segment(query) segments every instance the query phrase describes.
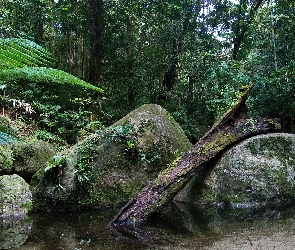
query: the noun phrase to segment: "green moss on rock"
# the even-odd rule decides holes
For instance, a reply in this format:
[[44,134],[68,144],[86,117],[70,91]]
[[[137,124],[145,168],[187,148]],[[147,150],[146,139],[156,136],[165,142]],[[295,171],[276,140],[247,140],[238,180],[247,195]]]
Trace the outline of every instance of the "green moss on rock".
[[26,214],[32,210],[32,197],[31,193],[29,189],[29,185],[19,176],[14,174],[15,175],[8,175],[0,176],[0,199],[1,205],[0,216],[21,215]]
[[48,143],[40,140],[26,140],[12,145],[13,155],[14,160],[13,163],[13,171],[24,178],[29,183],[32,177],[40,168],[44,167],[46,163],[56,152],[55,148]]
[[0,145],[0,175],[6,174],[10,174],[12,170],[13,160],[13,152],[9,146],[4,145]]
[[34,200],[34,208],[38,210],[45,210],[49,208],[67,210],[73,210],[82,208],[117,205],[127,202],[131,198],[139,191],[146,182],[155,178],[161,170],[165,169],[167,164],[174,160],[177,155],[173,152],[185,152],[192,146],[178,124],[172,124],[166,110],[157,105],[145,105],[133,111],[125,117],[107,129],[98,133],[92,135],[65,151],[58,154],[59,158],[63,157],[66,159],[62,166],[52,168],[44,174],[44,170],[39,170],[32,180],[32,189]]
[[200,204],[223,205],[230,205],[239,207],[258,206],[263,206],[267,204],[279,204],[294,201],[295,193],[295,135],[289,134],[277,134],[272,134],[256,136],[246,140],[234,147],[230,149],[209,169],[205,170],[199,175],[194,178],[181,193],[177,196],[176,200]]

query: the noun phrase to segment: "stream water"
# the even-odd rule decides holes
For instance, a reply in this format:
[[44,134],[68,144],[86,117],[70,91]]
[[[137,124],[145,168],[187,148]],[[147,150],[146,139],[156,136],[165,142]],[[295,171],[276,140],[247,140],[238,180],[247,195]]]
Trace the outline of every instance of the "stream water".
[[22,218],[0,218],[0,249],[17,249],[21,250],[30,249],[43,249],[54,250],[63,249],[68,250],[119,249],[210,249],[295,249],[295,207],[283,208],[268,208],[257,210],[229,210],[212,208],[202,209],[182,204],[170,204],[162,213],[152,217],[146,226],[144,231],[137,229],[131,232],[120,231],[107,226],[118,210],[111,210],[74,213],[35,214]]

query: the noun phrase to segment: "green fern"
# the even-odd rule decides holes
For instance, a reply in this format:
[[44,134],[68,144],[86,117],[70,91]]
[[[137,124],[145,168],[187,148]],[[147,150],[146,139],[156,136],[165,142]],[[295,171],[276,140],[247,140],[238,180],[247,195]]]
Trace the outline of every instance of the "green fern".
[[3,132],[0,132],[0,145],[10,145],[18,142],[20,140],[14,136],[11,135]]
[[60,70],[50,68],[40,67],[23,67],[25,68],[8,69],[4,70],[0,70],[0,79],[3,79],[2,82],[0,80],[0,84],[6,84],[10,82],[19,82],[21,81],[28,82],[43,83],[41,84],[52,83],[65,84],[74,85],[78,86],[82,88],[92,90],[100,93],[104,93],[102,89],[92,85],[72,75]]
[[18,68],[27,66],[32,67],[41,66],[48,67],[52,65],[53,59],[51,54],[46,50],[42,47],[35,43],[29,40],[25,39],[11,38],[5,39],[0,39],[0,69]]
[[0,84],[6,84],[12,82],[17,82],[22,81],[40,83],[42,84],[47,83],[53,83],[74,85],[86,89],[98,92],[103,93],[102,89],[92,85],[72,75],[60,70],[50,68],[53,61],[51,53],[50,53],[42,47],[31,41],[26,39],[12,38],[0,39]]

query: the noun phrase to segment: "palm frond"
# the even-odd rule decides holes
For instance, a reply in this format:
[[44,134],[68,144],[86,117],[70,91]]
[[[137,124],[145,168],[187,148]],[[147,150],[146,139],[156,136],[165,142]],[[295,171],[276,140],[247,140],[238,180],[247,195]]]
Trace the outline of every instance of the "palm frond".
[[51,53],[46,50],[42,47],[32,41],[26,39],[12,38],[0,39],[0,40],[0,69],[5,69],[23,67],[29,66],[30,67],[34,67],[39,66],[48,67],[52,65],[53,59]]
[[12,69],[0,70],[1,85],[2,83],[6,84],[10,82],[22,82],[20,81],[29,82],[33,82],[41,84],[52,83],[65,84],[70,85],[74,85],[79,87],[97,92],[101,93],[105,92],[101,89],[74,76],[63,71],[51,68],[41,67],[26,67],[22,68],[18,68]]

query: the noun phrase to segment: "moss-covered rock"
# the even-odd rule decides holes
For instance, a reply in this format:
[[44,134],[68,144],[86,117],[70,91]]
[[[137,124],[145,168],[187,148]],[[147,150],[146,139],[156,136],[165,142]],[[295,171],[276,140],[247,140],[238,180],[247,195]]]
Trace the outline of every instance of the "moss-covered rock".
[[7,174],[5,173],[10,173],[12,168],[13,162],[13,152],[9,146],[5,145],[0,145],[0,175]]
[[19,140],[12,143],[5,145],[0,145],[0,175],[8,175],[13,173],[17,174],[25,179],[27,183],[30,183],[32,176],[42,167],[44,167],[45,163],[50,159],[51,159],[56,152],[56,149],[48,143],[40,140],[27,140],[23,141]]
[[6,175],[0,176],[0,216],[23,215],[28,213],[32,208],[32,196],[31,192],[29,188],[29,184],[26,183],[23,178],[15,174],[13,175]]
[[207,169],[195,177],[175,199],[179,201],[183,201],[203,205],[211,205],[241,207],[258,207],[266,205],[285,204],[294,200],[295,194],[295,135],[289,134],[278,133],[256,136],[246,140],[225,152],[217,162],[212,165],[210,170]]
[[13,155],[13,159],[14,157],[12,172],[17,174],[25,179],[29,183],[32,177],[40,168],[44,167],[45,163],[50,159],[51,159],[56,152],[56,149],[48,143],[40,140],[28,140],[24,141],[21,141],[12,145]]
[[6,217],[0,218],[0,249],[10,249],[18,247],[24,244],[24,243],[30,235],[32,227],[32,220],[30,219],[26,216],[25,217],[21,216],[8,216],[10,217]]
[[158,172],[166,168],[167,164],[174,160],[180,152],[185,152],[192,146],[182,130],[165,109],[157,105],[143,105],[104,131],[99,131],[67,150],[58,154],[46,168],[37,172],[31,183],[35,210],[60,209],[70,210],[86,207],[98,207],[125,203],[138,192],[147,181],[154,179]]

